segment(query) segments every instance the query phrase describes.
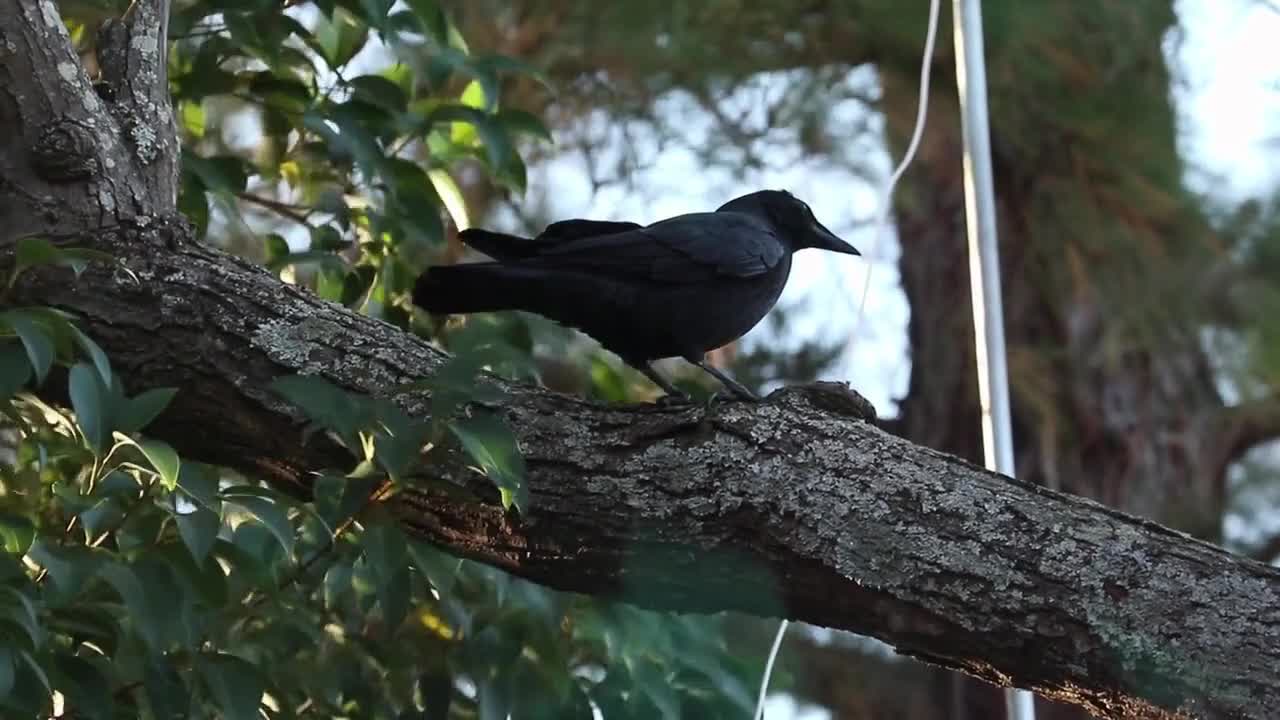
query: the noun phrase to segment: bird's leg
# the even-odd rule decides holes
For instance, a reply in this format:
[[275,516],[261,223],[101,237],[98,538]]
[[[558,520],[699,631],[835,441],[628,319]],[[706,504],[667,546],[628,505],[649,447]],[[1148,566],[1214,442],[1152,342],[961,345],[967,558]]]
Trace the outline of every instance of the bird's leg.
[[661,388],[667,394],[658,400],[658,404],[686,403],[690,402],[689,397],[664,378],[648,363],[642,363],[635,365],[645,376]]
[[731,378],[723,372],[706,362],[705,358],[699,358],[690,361],[694,364],[713,376],[735,395],[744,400],[761,401],[760,397],[744,386]]

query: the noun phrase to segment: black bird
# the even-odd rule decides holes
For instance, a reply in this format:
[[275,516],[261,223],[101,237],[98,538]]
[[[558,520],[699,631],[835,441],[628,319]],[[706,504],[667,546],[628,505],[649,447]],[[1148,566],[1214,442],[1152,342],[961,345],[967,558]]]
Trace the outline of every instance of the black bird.
[[586,333],[677,398],[683,395],[651,367],[652,360],[679,356],[707,371],[740,397],[755,399],[755,394],[705,362],[704,354],[746,334],[775,306],[789,275],[792,253],[808,247],[855,255],[861,254],[822,225],[805,203],[784,191],[765,190],[738,197],[712,212],[685,214],[645,226],[634,223],[575,219],[555,222],[533,239],[478,229],[460,232],[462,242],[494,258],[494,262],[431,267],[415,281],[413,302],[432,314],[453,314],[514,309],[533,312]]

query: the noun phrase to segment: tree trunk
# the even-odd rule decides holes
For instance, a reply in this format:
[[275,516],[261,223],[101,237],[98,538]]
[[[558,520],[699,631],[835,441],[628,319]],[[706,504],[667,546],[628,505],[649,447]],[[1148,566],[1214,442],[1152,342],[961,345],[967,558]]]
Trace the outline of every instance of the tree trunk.
[[[1072,229],[1054,207],[1083,195],[1115,243],[1142,243],[1147,232],[1169,232],[1172,213],[1156,208],[1125,208],[1106,203],[1121,158],[1105,158],[1106,147],[1090,143],[1050,111],[1005,100],[1031,83],[1015,73],[998,75],[992,83],[992,126],[1001,259],[1018,477],[1097,500],[1216,542],[1220,537],[1227,465],[1235,454],[1211,425],[1224,410],[1204,355],[1194,342],[1115,341],[1128,332],[1122,308],[1107,306],[1112,294],[1093,281],[1094,265],[1116,261],[1086,240],[1045,241]],[[962,137],[951,60],[937,66],[929,130],[897,204],[902,251],[899,265],[911,311],[909,330],[913,369],[896,428],[907,439],[979,462],[982,455],[961,174]],[[1167,6],[1144,2],[1146,15],[1161,15],[1158,22],[1128,28],[1129,50],[1145,59],[1127,68],[1129,85],[1160,96],[1134,102],[1156,104],[1156,121],[1135,112],[1127,127],[1134,145],[1168,158],[1177,156],[1162,43],[1175,18]],[[918,86],[914,68],[892,68],[883,73],[889,137],[903,148],[914,123]],[[991,687],[958,680],[940,682],[939,704],[965,708],[952,719],[1000,717],[1003,701]],[[1097,102],[1087,94],[1110,91],[1090,78],[1079,84],[1065,72],[1056,81],[1075,103]],[[1090,9],[1080,8],[1061,32],[1084,36],[1074,25],[1085,22]],[[1183,236],[1206,230],[1191,210]],[[1159,289],[1150,275],[1133,274],[1126,281]],[[1184,249],[1199,239],[1168,237],[1159,240]],[[1081,715],[1042,708],[1041,717],[1067,718]],[[1058,52],[1077,52],[1080,42],[1059,40]],[[992,66],[1001,69],[998,39]],[[1121,116],[1128,111],[1121,105],[1107,110]],[[1126,23],[1143,18],[1132,12]]]

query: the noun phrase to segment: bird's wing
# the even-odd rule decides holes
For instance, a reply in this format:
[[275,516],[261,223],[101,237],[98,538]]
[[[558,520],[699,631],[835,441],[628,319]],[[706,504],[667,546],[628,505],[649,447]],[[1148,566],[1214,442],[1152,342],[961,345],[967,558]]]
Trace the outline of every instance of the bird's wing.
[[744,214],[724,212],[683,215],[642,228],[601,236],[593,236],[545,247],[533,261],[566,268],[573,268],[619,276],[670,283],[683,283],[707,281],[720,277],[748,278],[760,275],[775,267],[785,256],[785,247],[771,227],[756,218]]
[[642,228],[638,223],[575,219],[556,222],[548,226],[537,237],[531,238],[474,228],[461,231],[458,236],[464,243],[498,260],[509,261],[534,257],[546,249],[566,242]]
[[559,241],[566,241],[591,237],[604,236],[641,228],[640,224],[632,222],[618,221],[604,221],[584,219],[571,219],[553,223],[547,226],[539,236],[538,240]]

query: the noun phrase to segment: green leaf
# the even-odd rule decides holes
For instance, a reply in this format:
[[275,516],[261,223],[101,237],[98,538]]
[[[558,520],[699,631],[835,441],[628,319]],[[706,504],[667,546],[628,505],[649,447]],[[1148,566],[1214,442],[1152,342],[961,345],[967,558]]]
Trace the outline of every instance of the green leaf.
[[200,655],[198,669],[207,689],[227,720],[257,720],[259,708],[266,685],[263,675],[256,666],[241,658],[224,652],[210,655]]
[[126,401],[117,425],[120,432],[129,433],[140,431],[150,424],[169,404],[176,393],[176,388],[167,387],[150,389]]
[[104,560],[103,555],[82,546],[54,546],[43,539],[31,546],[28,552],[29,557],[48,572],[48,576],[51,583],[46,598],[49,603],[56,606],[64,604],[78,595],[86,583],[101,570]]
[[358,513],[367,503],[371,495],[382,482],[380,477],[344,477],[337,475],[323,475],[315,480],[313,491],[317,513],[331,533],[344,521]]
[[449,427],[470,455],[500,491],[504,508],[509,509],[513,504],[520,513],[527,512],[529,499],[525,479],[525,465],[515,437],[508,425],[495,415],[480,414],[450,423]]
[[406,0],[424,35],[439,45],[448,45],[448,19],[439,5],[438,0]]
[[[150,596],[147,589],[132,568],[118,562],[110,562],[102,565],[98,575],[113,587],[125,605],[130,620],[148,647],[153,650],[162,649],[164,624],[168,618],[167,614],[155,612],[148,600]],[[153,588],[158,592],[154,596],[158,601],[168,595],[165,588]]]
[[13,397],[32,378],[32,367],[25,349],[19,340],[6,340],[0,341],[0,401],[4,401]]
[[203,106],[199,101],[184,100],[179,103],[179,112],[182,128],[195,139],[200,139],[204,137],[206,126],[206,114]]
[[52,692],[52,688],[47,675],[40,663],[28,652],[20,650],[17,654],[14,688],[9,696],[0,700],[10,707],[22,708],[24,717],[36,717],[46,706]]
[[[165,543],[158,548],[157,555],[163,558],[169,572],[179,579],[190,593],[212,609],[222,607],[227,601],[228,588],[225,575],[217,561],[207,555],[199,560],[193,560],[188,550],[175,543]],[[198,629],[195,633],[187,632],[194,637],[199,637]]]
[[358,445],[356,434],[361,426],[361,416],[356,410],[352,397],[346,392],[319,376],[294,375],[278,378],[271,383],[271,389],[300,409],[307,418],[327,429],[334,431],[351,450]]
[[458,230],[464,230],[470,228],[470,222],[467,211],[465,198],[453,177],[446,171],[442,169],[434,169],[427,172],[434,187],[444,204]]
[[14,651],[5,645],[0,645],[0,698],[7,698],[14,687],[15,683]]
[[144,456],[159,476],[163,487],[168,491],[172,491],[178,487],[178,479],[181,468],[180,458],[171,446],[162,441],[150,439],[134,440],[128,436],[118,432],[113,435],[119,443],[130,445],[137,448]]
[[[0,586],[0,627],[8,625],[21,631],[26,640],[25,649],[33,652],[43,645],[44,638],[34,604],[28,597],[12,587]],[[16,633],[9,633],[9,637],[17,637]]]
[[198,507],[191,513],[175,513],[175,521],[182,539],[194,560],[198,563],[202,563],[207,556],[214,543],[221,528],[221,519],[219,514],[205,507]]
[[101,457],[109,445],[112,434],[112,417],[109,391],[104,385],[101,377],[94,367],[83,362],[71,367],[69,384],[70,396],[77,420],[88,444],[95,454]]
[[96,665],[80,657],[60,652],[55,658],[54,667],[54,685],[65,697],[67,712],[77,717],[110,719],[114,711],[113,698],[110,684]]
[[237,486],[223,489],[220,494],[224,502],[239,506],[257,518],[274,536],[288,555],[292,555],[295,532],[286,512],[280,504],[261,495],[256,488],[245,486]]
[[0,539],[3,543],[3,548],[5,552],[20,556],[26,554],[34,541],[37,529],[30,519],[0,509]]
[[500,674],[496,677],[486,678],[477,682],[478,707],[479,720],[505,720],[509,716],[514,703],[508,687],[506,674]]
[[337,7],[329,18],[321,17],[317,20],[314,36],[320,53],[333,69],[341,67],[351,60],[366,44],[369,34],[368,26],[344,9]]
[[521,133],[530,135],[549,142],[554,141],[551,133],[539,117],[531,113],[517,109],[504,108],[497,113],[497,120],[512,134]]
[[303,126],[321,138],[329,150],[330,156],[339,161],[355,160],[369,176],[377,176],[386,160],[375,134],[371,132],[365,118],[352,107],[339,106],[327,112],[309,111],[303,116]]
[[245,191],[249,174],[249,170],[244,161],[231,155],[227,155],[205,158],[191,152],[183,151],[183,167],[199,178],[205,190],[233,195]]
[[185,462],[180,474],[178,484],[187,497],[202,506],[218,513],[221,507],[221,501],[218,496],[219,482],[218,471],[210,466],[199,463]]
[[70,331],[76,342],[85,352],[89,356],[103,381],[104,386],[109,387],[116,381],[112,372],[109,360],[106,355],[98,345],[74,324],[68,323]]
[[419,540],[411,540],[408,545],[408,552],[412,558],[414,567],[427,578],[441,596],[446,596],[450,594],[461,571],[462,560],[447,554]]
[[78,278],[90,261],[104,261],[113,262],[117,258],[107,253],[78,247],[60,248],[55,246],[45,238],[29,236],[18,240],[15,252],[15,263],[8,285],[12,287],[21,273],[30,268],[45,265],[54,265],[71,267]]
[[0,319],[7,323],[19,337],[25,348],[39,384],[43,383],[55,359],[55,345],[46,328],[36,322],[26,313],[20,310],[10,310],[0,315]]
[[403,531],[396,525],[389,523],[380,523],[366,529],[361,539],[365,558],[374,576],[385,622],[392,627],[398,626],[407,613],[409,597],[408,573],[409,557],[406,540]]
[[395,114],[403,113],[406,109],[408,98],[405,92],[396,84],[384,77],[376,75],[365,75],[351,79],[349,83],[355,99],[374,105]]
[[264,258],[265,264],[269,267],[277,266],[281,263],[290,255],[291,251],[290,247],[286,239],[278,233],[271,233],[264,237]]
[[473,126],[483,144],[490,167],[495,170],[503,168],[511,157],[516,155],[504,129],[497,121],[495,117],[475,108],[457,104],[441,105],[431,112],[427,119],[428,124],[449,122],[454,123],[467,123]]
[[187,711],[190,705],[190,691],[185,685],[169,657],[164,654],[152,658],[146,663],[144,684],[147,696],[154,714],[158,720],[180,720],[187,717]]

